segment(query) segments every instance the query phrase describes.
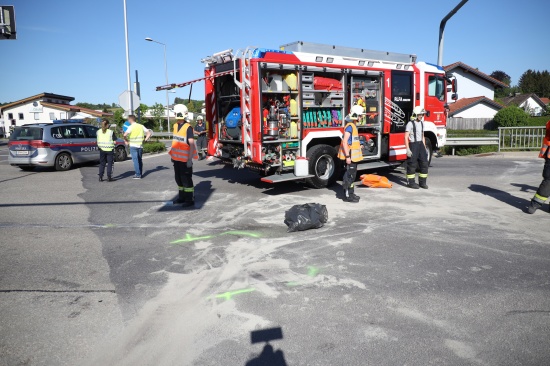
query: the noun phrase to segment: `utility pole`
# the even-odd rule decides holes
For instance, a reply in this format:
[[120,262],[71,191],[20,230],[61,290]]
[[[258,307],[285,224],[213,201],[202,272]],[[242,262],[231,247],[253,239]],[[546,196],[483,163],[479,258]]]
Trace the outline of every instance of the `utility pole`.
[[444,29],[447,21],[469,0],[462,0],[456,7],[443,18],[440,24],[439,33],[438,57],[438,66],[442,66],[443,60],[443,53],[444,33]]

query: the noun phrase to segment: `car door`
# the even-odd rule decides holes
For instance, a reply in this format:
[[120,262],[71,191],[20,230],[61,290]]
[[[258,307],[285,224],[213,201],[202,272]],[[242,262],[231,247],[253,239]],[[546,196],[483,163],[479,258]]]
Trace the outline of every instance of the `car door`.
[[82,149],[86,161],[99,161],[99,149],[97,145],[97,132],[98,128],[90,125],[83,125],[79,127],[81,127],[84,135],[84,139]]

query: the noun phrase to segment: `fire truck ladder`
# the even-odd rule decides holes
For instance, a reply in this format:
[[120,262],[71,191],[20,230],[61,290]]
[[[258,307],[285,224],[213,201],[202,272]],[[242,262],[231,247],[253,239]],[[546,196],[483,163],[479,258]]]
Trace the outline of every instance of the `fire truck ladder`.
[[[245,157],[252,157],[252,134],[251,111],[251,72],[250,61],[254,49],[247,48],[243,51],[237,50],[233,61],[234,63],[234,71],[233,75],[235,84],[241,89],[241,109],[243,124],[243,133],[245,149]],[[241,79],[242,81],[237,80],[237,60],[240,60]]]
[[180,88],[189,85],[202,81],[210,79],[213,79],[218,77],[221,76],[234,73],[234,70],[230,70],[228,71],[222,72],[205,77],[177,84],[175,83],[156,87],[156,91],[169,90],[176,88]]

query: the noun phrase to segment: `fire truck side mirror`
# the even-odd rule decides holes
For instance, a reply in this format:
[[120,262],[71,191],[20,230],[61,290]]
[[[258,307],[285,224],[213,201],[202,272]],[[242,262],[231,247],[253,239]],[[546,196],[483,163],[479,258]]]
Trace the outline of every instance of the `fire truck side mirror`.
[[458,95],[457,93],[453,93],[451,96],[451,99],[455,101],[458,99]]

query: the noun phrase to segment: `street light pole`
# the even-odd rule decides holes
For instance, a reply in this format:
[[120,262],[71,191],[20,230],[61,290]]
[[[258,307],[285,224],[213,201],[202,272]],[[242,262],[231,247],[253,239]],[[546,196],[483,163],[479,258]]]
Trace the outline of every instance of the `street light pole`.
[[[167,65],[166,48],[166,44],[154,40],[149,37],[148,37],[144,40],[160,44],[164,47],[164,62],[165,70],[166,84],[167,86],[169,82],[168,79]],[[166,101],[167,121],[167,132],[170,133],[170,122],[169,101],[169,92],[167,88],[166,93]]]

